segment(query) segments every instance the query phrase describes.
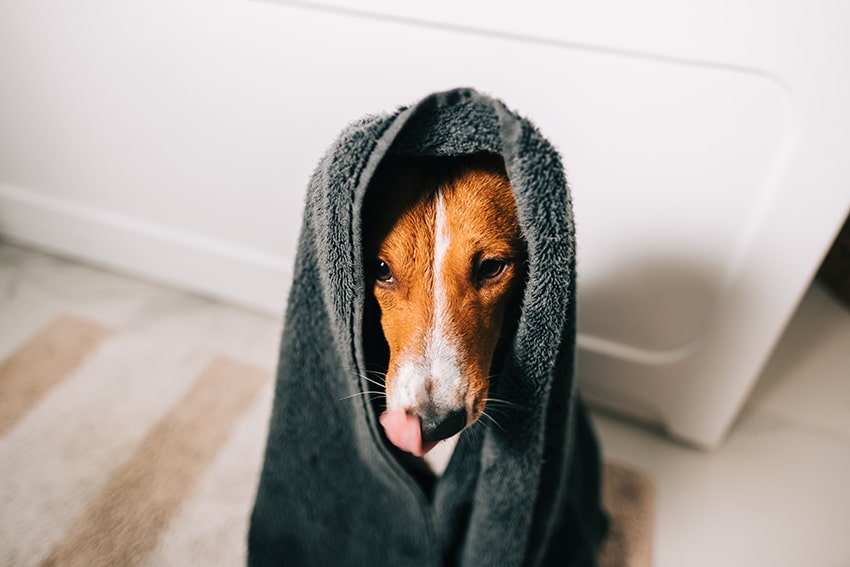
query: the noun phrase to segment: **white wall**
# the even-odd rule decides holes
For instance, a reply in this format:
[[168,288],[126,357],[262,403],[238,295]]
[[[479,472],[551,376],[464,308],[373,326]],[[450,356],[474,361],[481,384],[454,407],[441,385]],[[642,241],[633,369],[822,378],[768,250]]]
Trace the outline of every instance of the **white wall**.
[[739,406],[850,205],[850,113],[845,108],[850,90],[850,44],[843,25],[850,20],[850,4],[734,3],[599,2],[557,8],[553,3],[433,2],[428,5],[362,0],[354,13],[343,3],[172,0],[51,2],[34,0],[0,3],[0,234],[278,314],[285,300],[307,179],[322,153],[345,124],[361,115],[412,102],[430,91],[464,85],[493,93],[534,120],[562,151],[574,195],[578,221],[583,385],[589,395],[604,403],[663,422],[677,435],[705,445],[716,442]]
[[[314,162],[335,134],[335,127],[308,127],[308,114],[293,108],[291,67],[297,46],[279,30],[286,11],[272,5],[252,2],[31,2],[7,3],[0,18],[0,113],[0,197],[3,232],[110,265],[264,309],[281,310],[304,188]],[[339,124],[351,118],[340,113]]]

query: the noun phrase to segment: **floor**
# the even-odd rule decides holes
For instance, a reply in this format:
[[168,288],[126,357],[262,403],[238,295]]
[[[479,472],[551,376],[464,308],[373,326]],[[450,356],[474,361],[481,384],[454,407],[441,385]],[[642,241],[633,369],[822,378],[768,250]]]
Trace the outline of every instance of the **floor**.
[[[656,483],[655,565],[659,567],[734,566],[850,566],[850,312],[816,282],[809,290],[725,445],[709,454],[671,443],[659,434],[606,415],[594,414],[606,458],[638,467],[651,475]],[[169,288],[0,242],[0,359],[61,312],[76,315],[155,338],[221,353],[268,368],[274,367],[281,320]]]

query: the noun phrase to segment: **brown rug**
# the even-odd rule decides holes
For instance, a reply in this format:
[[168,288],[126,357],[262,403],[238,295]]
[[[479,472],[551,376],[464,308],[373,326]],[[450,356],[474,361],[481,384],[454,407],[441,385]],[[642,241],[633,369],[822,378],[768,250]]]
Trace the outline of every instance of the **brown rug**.
[[[272,372],[208,353],[185,351],[68,316],[55,321],[0,363],[0,566],[76,565],[85,566],[244,565],[247,524],[261,463],[272,393]],[[604,497],[612,518],[612,532],[600,555],[601,567],[642,567],[651,565],[653,487],[643,474],[622,466],[607,464]]]

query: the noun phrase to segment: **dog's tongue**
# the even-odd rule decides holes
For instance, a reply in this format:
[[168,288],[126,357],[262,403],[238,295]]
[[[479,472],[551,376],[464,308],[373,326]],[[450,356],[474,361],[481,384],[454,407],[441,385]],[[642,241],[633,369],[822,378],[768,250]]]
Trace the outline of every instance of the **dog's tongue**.
[[436,442],[423,442],[422,438],[420,421],[415,415],[402,411],[387,411],[380,416],[380,421],[390,442],[401,450],[419,457],[423,456],[435,446]]

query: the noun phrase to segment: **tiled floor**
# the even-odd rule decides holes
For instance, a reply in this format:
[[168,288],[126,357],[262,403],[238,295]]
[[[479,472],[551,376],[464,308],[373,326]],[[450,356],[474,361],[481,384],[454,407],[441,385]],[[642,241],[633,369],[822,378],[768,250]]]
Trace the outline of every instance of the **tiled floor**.
[[[606,457],[640,467],[655,478],[657,489],[655,564],[660,567],[733,566],[802,566],[835,567],[850,566],[850,310],[845,309],[817,283],[810,289],[745,409],[724,446],[709,454],[677,445],[652,432],[608,416],[595,415]],[[0,359],[61,312],[98,321],[156,339],[226,354],[268,368],[274,367],[281,320],[7,244],[0,244]]]

